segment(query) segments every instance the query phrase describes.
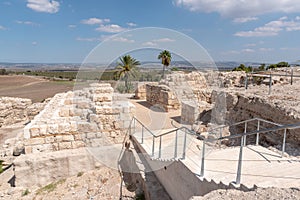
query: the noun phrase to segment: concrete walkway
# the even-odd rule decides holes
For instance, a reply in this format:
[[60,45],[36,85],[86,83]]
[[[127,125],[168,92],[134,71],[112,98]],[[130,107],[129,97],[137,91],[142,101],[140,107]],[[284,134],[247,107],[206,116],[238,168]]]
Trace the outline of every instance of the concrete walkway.
[[[250,188],[256,185],[259,187],[276,187],[281,188],[300,187],[300,159],[295,157],[282,157],[277,153],[261,146],[255,146],[251,145],[243,148],[243,155],[241,183]],[[202,149],[203,145],[202,141],[197,139],[193,136],[187,134],[186,141],[186,156],[183,160],[184,146],[184,132],[179,130],[177,137],[177,151],[175,147],[176,131],[161,138],[161,148],[159,148],[160,144],[160,137],[154,139],[154,152],[153,159],[168,160],[179,159],[193,172],[197,175],[200,175],[201,167]],[[205,154],[204,176],[208,181],[213,179],[216,183],[221,181],[226,184],[235,183],[236,179],[240,147],[219,148],[218,145],[206,145]],[[154,109],[148,104],[142,101],[133,101],[136,107],[136,115],[139,120],[150,129],[151,132],[143,130],[144,133],[143,146],[149,155],[152,155],[153,142],[153,138],[152,134],[157,135],[170,131],[175,129],[171,124],[171,120],[181,115],[179,110],[171,113],[162,113]],[[142,142],[142,138],[141,127],[137,126],[135,136],[138,141]]]
[[[256,185],[259,187],[277,187],[281,188],[300,187],[300,159],[295,157],[282,157],[277,153],[261,146],[254,146],[250,145],[243,148],[243,155],[242,170],[241,183],[250,188]],[[216,146],[210,146],[206,145],[205,154],[204,177],[208,180],[213,179],[216,183],[221,181],[226,184],[236,181],[238,163],[240,147],[230,147],[221,149]],[[159,139],[155,138],[155,152],[153,158],[162,160],[179,159],[193,172],[197,175],[200,175],[203,142],[189,135],[187,137],[186,157],[182,160],[183,150],[183,146],[184,136],[178,137],[177,150],[177,158],[175,155],[175,140],[174,133],[162,138],[161,153],[159,153]],[[152,156],[152,137],[146,137],[144,140],[143,146],[148,153]],[[137,138],[140,138],[140,133],[136,133]]]

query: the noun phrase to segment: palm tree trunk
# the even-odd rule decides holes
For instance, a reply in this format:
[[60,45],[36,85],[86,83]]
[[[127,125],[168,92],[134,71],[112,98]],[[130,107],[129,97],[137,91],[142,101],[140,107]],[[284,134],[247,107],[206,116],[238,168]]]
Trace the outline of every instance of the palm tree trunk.
[[165,65],[163,65],[163,71],[162,78],[165,79]]
[[126,91],[124,92],[129,93],[129,87],[128,80],[128,76],[126,73],[124,78],[125,82],[125,85]]

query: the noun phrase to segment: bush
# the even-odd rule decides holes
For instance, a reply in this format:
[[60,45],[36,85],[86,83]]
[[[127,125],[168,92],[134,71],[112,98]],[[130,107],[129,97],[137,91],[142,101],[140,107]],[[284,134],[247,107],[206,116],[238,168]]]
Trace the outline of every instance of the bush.
[[[122,93],[126,93],[126,88],[125,84],[118,84],[116,88],[116,89],[118,92],[124,94]],[[129,93],[133,93],[135,90],[134,85],[132,83],[128,83],[129,89]]]
[[22,196],[25,196],[29,194],[30,192],[27,188],[26,190],[22,192]]

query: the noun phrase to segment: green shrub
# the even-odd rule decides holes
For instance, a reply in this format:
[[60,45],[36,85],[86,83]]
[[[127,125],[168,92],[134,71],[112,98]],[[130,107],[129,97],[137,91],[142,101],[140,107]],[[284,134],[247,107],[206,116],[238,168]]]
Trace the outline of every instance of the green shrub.
[[83,172],[78,172],[77,177],[81,177],[83,174]]
[[49,192],[47,193],[54,191],[57,187],[58,185],[64,183],[66,179],[63,179],[56,182],[52,183],[51,183],[39,189],[36,193],[36,194],[40,194],[44,192]]
[[29,194],[30,192],[27,188],[26,190],[22,192],[22,196],[25,196]]

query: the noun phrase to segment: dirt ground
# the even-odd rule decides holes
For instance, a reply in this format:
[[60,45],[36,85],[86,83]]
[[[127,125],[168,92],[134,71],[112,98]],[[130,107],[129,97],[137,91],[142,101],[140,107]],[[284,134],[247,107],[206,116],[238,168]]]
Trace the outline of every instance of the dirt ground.
[[0,76],[0,97],[5,96],[13,97],[28,98],[35,102],[40,102],[47,98],[52,97],[56,94],[59,93],[71,90],[73,90],[73,82],[63,81],[51,81],[38,77],[18,75],[11,75],[13,76],[7,75],[9,76]]

